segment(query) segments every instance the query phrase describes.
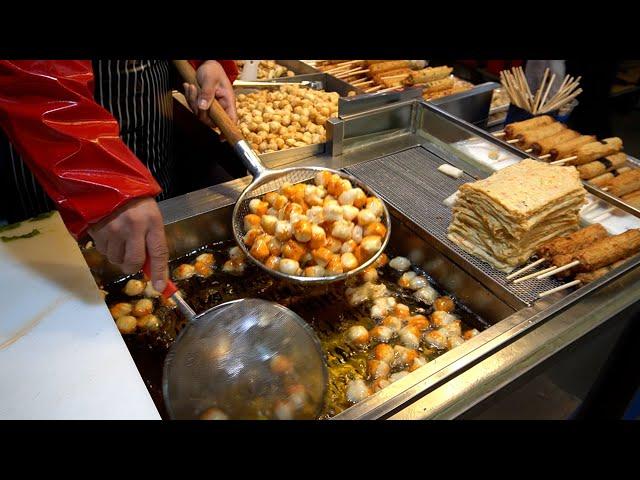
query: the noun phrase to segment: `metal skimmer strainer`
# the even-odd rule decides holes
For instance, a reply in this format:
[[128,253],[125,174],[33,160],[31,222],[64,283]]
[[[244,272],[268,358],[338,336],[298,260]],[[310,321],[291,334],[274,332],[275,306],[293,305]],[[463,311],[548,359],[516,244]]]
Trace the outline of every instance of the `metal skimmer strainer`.
[[[250,147],[243,137],[238,127],[231,120],[219,103],[214,99],[208,113],[213,122],[219,127],[253,177],[253,181],[243,192],[236,203],[233,213],[233,231],[235,239],[248,258],[268,273],[292,282],[306,285],[317,284],[326,284],[346,279],[362,271],[374,263],[384,250],[390,238],[391,227],[390,216],[385,203],[373,190],[354,177],[343,172],[325,168],[313,167],[300,167],[272,170],[265,168],[257,154]],[[367,195],[378,198],[383,206],[384,211],[381,221],[386,229],[386,234],[381,243],[381,248],[370,258],[354,269],[341,274],[319,277],[311,277],[291,275],[270,269],[260,261],[254,258],[246,247],[243,240],[243,221],[246,214],[250,213],[249,202],[256,197],[277,189],[287,182],[294,184],[313,180],[316,174],[321,171],[325,171],[336,174],[342,178],[349,180],[353,186],[361,188]],[[175,61],[176,66],[187,82],[197,85],[195,72],[188,62],[182,61]]]
[[[163,394],[168,412],[172,419],[226,418],[233,419],[316,419],[321,410],[328,381],[328,373],[320,342],[315,333],[302,318],[282,305],[261,299],[243,299],[224,303],[197,315],[179,294],[176,286],[170,281],[162,295],[171,297],[189,321],[170,348],[164,363],[163,382]],[[149,276],[148,260],[142,270]]]

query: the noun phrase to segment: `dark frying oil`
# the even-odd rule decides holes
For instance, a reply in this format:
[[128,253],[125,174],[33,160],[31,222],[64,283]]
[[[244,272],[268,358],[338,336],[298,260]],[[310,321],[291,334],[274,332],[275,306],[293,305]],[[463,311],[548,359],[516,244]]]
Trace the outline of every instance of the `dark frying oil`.
[[[304,287],[288,283],[270,276],[248,262],[245,274],[239,277],[223,273],[221,267],[228,258],[227,251],[236,244],[229,241],[206,246],[171,263],[171,270],[182,263],[193,262],[196,256],[204,252],[212,252],[216,261],[213,275],[206,279],[195,277],[184,281],[176,282],[185,295],[187,301],[198,314],[228,300],[251,297],[275,301],[293,310],[309,323],[320,339],[329,370],[329,382],[323,410],[319,418],[326,419],[338,414],[350,406],[345,394],[348,381],[357,378],[366,379],[366,364],[369,357],[368,351],[351,349],[344,341],[344,333],[349,327],[359,324],[370,330],[375,323],[369,318],[369,305],[352,307],[347,303],[344,282],[319,287]],[[162,395],[162,371],[166,353],[185,322],[178,312],[158,305],[158,301],[154,300],[156,307],[155,312],[162,324],[160,331],[153,333],[140,333],[124,336],[125,341],[162,418],[168,418]],[[383,282],[398,301],[409,306],[412,314],[430,314],[431,310],[416,302],[411,295],[396,284],[399,274],[387,266],[379,270],[379,282]],[[464,330],[471,328],[482,330],[490,325],[452,297],[456,303],[455,314],[461,318]],[[133,301],[121,292],[127,280],[134,277],[126,277],[108,286],[106,302],[111,305],[120,301]],[[444,352],[423,350],[421,353],[431,360]],[[446,294],[433,279],[414,267],[417,272],[426,276],[439,293]]]

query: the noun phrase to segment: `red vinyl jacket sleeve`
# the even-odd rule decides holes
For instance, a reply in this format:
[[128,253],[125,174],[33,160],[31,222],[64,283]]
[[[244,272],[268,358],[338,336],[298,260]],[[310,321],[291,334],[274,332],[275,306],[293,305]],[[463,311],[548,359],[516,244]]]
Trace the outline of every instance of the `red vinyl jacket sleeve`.
[[[90,60],[28,60],[22,61],[0,60],[0,126],[42,186],[55,203],[68,229],[77,239],[85,234],[90,225],[99,221],[130,200],[159,194],[161,189],[149,171],[124,143],[119,136],[119,125],[113,116],[95,101],[93,83],[94,77]],[[223,65],[226,72],[233,74],[236,65]]]

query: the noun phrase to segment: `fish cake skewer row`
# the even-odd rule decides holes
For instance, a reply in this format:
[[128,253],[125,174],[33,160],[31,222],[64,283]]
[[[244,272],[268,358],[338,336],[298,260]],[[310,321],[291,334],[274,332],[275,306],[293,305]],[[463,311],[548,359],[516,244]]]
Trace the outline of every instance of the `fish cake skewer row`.
[[559,133],[567,129],[565,125],[559,122],[554,122],[554,123],[520,133],[516,137],[518,144],[521,148],[530,148],[535,142]]
[[623,147],[622,140],[618,137],[611,137],[603,140],[590,143],[580,146],[574,153],[576,158],[570,161],[570,165],[581,165],[619,152]]
[[504,130],[505,135],[507,139],[513,139],[519,134],[527,130],[540,127],[551,124],[556,121],[550,116],[546,115],[536,117],[526,120],[512,123],[506,126]]
[[574,281],[569,282],[561,286],[546,291],[539,294],[539,298],[564,290],[577,285],[590,283],[600,278],[621,265],[627,262],[630,258],[625,258],[614,263],[591,272],[585,272],[577,274]]
[[637,190],[633,192],[622,197],[621,198],[624,202],[636,208],[640,209],[640,190]]
[[632,169],[610,180],[606,186],[607,192],[615,196],[620,197],[640,189],[640,169]]
[[580,134],[573,130],[565,129],[554,135],[538,140],[531,145],[532,152],[536,155],[544,155],[549,153],[552,148],[563,143],[574,139],[580,136]]
[[574,252],[608,236],[607,230],[600,224],[594,224],[568,235],[556,238],[542,245],[536,250],[536,254],[541,257],[551,260],[554,256]]
[[443,79],[451,74],[453,68],[446,66],[439,67],[428,67],[422,70],[412,71],[404,81],[404,85],[412,85],[423,84]]
[[608,156],[586,164],[580,165],[577,168],[581,179],[588,180],[611,170],[613,170],[623,166],[627,160],[626,154],[621,152],[613,155]]
[[549,154],[551,160],[555,160],[567,157],[573,155],[577,149],[583,145],[596,141],[596,137],[592,135],[583,135],[574,139],[561,144],[557,145],[550,149]]
[[608,184],[610,180],[631,169],[630,167],[624,167],[614,170],[612,170],[606,173],[593,178],[589,180],[589,184],[590,183],[599,187],[604,187]]
[[561,263],[558,268],[563,270],[554,270],[541,275],[535,278],[540,279],[560,273],[563,274],[558,276],[569,276],[574,273],[590,272],[611,264],[617,261],[635,254],[640,250],[640,229],[631,229],[621,234],[610,236],[595,242],[589,246],[571,254],[563,255],[558,255],[554,257],[554,265]]

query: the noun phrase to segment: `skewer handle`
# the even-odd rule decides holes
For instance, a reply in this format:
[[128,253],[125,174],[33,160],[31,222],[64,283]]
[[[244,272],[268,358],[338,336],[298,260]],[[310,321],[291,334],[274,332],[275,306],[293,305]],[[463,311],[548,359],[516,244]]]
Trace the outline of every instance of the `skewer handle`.
[[555,265],[540,271],[529,274],[523,277],[517,279],[512,282],[515,284],[520,283],[526,280],[530,279],[539,275],[555,269]]
[[579,280],[575,280],[565,284],[551,289],[540,293],[538,297],[542,298],[546,296],[569,288],[582,282]]
[[560,267],[557,267],[551,270],[536,277],[536,279],[540,280],[556,274],[574,267],[580,264],[581,263],[577,260],[570,262],[570,263]]
[[528,265],[517,271],[513,272],[505,277],[508,280],[512,279],[542,263],[547,259],[543,258],[542,258]]

